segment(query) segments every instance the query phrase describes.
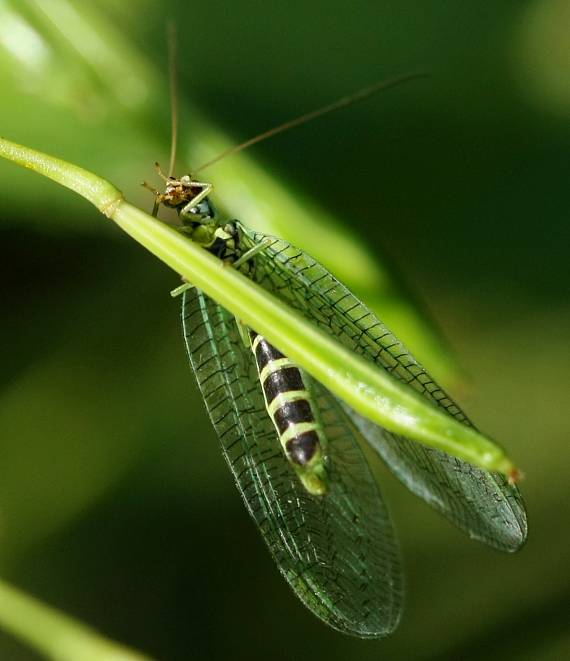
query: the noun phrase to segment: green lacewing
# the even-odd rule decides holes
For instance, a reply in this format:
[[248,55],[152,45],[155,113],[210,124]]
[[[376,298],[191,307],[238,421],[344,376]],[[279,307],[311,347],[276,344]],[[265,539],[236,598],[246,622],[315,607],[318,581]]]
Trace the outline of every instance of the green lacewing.
[[[362,447],[369,446],[403,484],[473,538],[504,551],[515,551],[524,543],[527,531],[525,507],[517,487],[502,474],[480,469],[460,459],[395,434],[362,417],[258,334],[189,282],[172,293],[182,295],[182,326],[187,353],[223,452],[244,501],[278,567],[301,601],[324,622],[341,632],[365,638],[379,638],[395,630],[401,615],[403,590],[399,548],[389,514]],[[227,156],[268,137],[365,98],[410,76],[377,84],[261,134],[220,155],[188,176],[173,177],[176,123],[173,113],[173,144],[168,175],[159,172],[165,182],[164,192],[155,191],[154,216],[161,205],[176,209],[180,220],[180,231],[225,262],[238,269],[365,359],[413,388],[434,405],[468,426],[472,424],[387,327],[322,265],[304,251],[280,239],[254,231],[238,220],[220,218],[209,197],[213,186],[196,178],[195,174]]]

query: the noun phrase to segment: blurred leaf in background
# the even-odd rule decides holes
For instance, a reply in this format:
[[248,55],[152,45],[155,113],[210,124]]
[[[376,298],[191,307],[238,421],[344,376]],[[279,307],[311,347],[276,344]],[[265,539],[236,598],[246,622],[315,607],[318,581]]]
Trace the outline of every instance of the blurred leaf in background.
[[[101,115],[113,114],[139,134],[135,141],[156,148],[156,144],[148,141],[156,134],[156,126],[167,124],[159,108],[170,104],[164,83],[165,75],[161,76],[153,62],[120,35],[114,23],[92,7],[76,6],[66,0],[56,0],[48,6],[31,0],[26,0],[23,12],[9,4],[5,4],[4,44],[10,71],[19,73],[18,61],[26,60],[27,74],[12,76],[17,88],[29,76],[36,84],[36,92],[47,89],[46,101],[52,98],[54,89],[63,91],[56,98],[95,121],[102,119]],[[220,182],[218,200],[231,208],[231,214],[247,217],[249,226],[274,234],[311,248],[313,255],[327,265],[392,326],[398,329],[403,339],[416,346],[416,351],[443,382],[450,383],[459,379],[459,372],[442,341],[429,322],[404,295],[387,268],[380,265],[378,254],[374,260],[362,242],[331,214],[277,179],[243,152],[221,162],[213,170],[213,184]],[[189,161],[203,164],[235,143],[206,121],[196,108],[187,104],[182,106],[183,116],[193,130],[183,144]],[[62,71],[68,71],[67,87],[60,85]],[[83,148],[88,146],[88,136],[82,132]],[[24,35],[21,43],[15,38],[19,34]],[[110,140],[106,137],[107,145],[117,147]]]
[[[431,73],[430,82],[401,90],[255,148],[262,169],[248,157],[211,172],[220,200],[232,215],[254,223],[278,193],[262,178],[257,212],[233,171],[242,167],[253,177],[278,174],[299,204],[326,219],[335,212],[345,224],[333,237],[356,236],[367,246],[371,274],[377,268],[373,256],[385,250],[430,307],[471,377],[466,412],[509,447],[528,475],[523,487],[530,513],[531,539],[518,557],[504,557],[465,539],[381,472],[382,488],[394,511],[408,566],[408,606],[401,628],[392,639],[372,644],[341,637],[321,626],[296,601],[279,578],[232,485],[184,358],[176,305],[167,294],[177,281],[82,202],[50,183],[0,162],[4,296],[2,300],[3,387],[0,402],[0,552],[3,576],[118,639],[161,659],[247,657],[306,658],[317,645],[326,658],[453,659],[560,659],[570,651],[565,623],[568,604],[567,527],[559,525],[568,472],[566,405],[570,311],[568,304],[567,193],[570,154],[565,67],[567,4],[559,0],[507,1],[489,8],[478,3],[342,3],[337,0],[259,4],[237,0],[232,3],[169,3],[169,12],[178,18],[182,107],[181,168],[196,165],[226,143],[192,106],[193,101],[241,139],[387,75],[421,69]],[[130,200],[151,207],[139,181],[152,177],[152,162],[167,160],[169,127],[163,5],[146,1],[0,1],[0,134],[81,164],[120,184]],[[8,638],[1,638],[0,659],[36,658]],[[332,248],[319,233],[323,251]]]

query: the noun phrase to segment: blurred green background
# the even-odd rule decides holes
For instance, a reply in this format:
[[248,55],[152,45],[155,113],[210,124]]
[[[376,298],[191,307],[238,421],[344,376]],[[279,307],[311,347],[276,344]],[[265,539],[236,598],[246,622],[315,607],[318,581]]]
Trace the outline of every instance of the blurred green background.
[[[477,425],[505,444],[527,475],[522,487],[529,509],[530,540],[519,554],[507,557],[469,540],[409,494],[380,466],[379,477],[400,536],[407,576],[407,606],[396,635],[379,643],[352,640],[324,627],[300,605],[278,574],[233,485],[190,372],[180,336],[178,303],[167,295],[178,280],[78,197],[6,162],[0,162],[0,211],[3,273],[0,426],[0,571],[4,578],[123,642],[162,660],[237,658],[308,659],[560,659],[570,655],[567,496],[569,470],[567,416],[570,318],[567,222],[570,163],[570,14],[567,0],[430,2],[258,2],[154,3],[147,0],[37,3],[0,1],[0,134],[74,162],[109,178],[133,201],[150,210],[152,199],[138,184],[154,178],[152,162],[167,162],[169,131],[164,8],[178,25],[180,93],[239,140],[385,76],[422,69],[431,76],[254,148],[265,168],[338,214],[374,253],[386,255],[440,326],[468,377],[453,392]],[[105,48],[77,35],[80,14],[104,43],[110,34],[147,58],[163,77],[148,99],[135,82],[116,70],[115,95],[81,64]],[[0,659],[17,661],[40,658],[0,632]],[[181,116],[182,132],[191,135],[193,127]]]

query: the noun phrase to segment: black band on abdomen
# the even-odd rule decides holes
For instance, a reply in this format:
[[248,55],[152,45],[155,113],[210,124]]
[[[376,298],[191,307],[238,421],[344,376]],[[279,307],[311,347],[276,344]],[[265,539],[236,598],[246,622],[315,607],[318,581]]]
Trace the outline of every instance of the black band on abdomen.
[[[256,360],[260,373],[269,362],[278,359],[286,357],[268,342],[264,338],[260,338],[255,351]],[[254,342],[258,334],[251,330],[250,335],[252,343]]]
[[283,434],[290,424],[305,422],[314,422],[314,416],[308,401],[305,399],[297,399],[286,403],[274,412],[274,422],[280,434]]
[[304,390],[304,386],[299,369],[295,367],[286,367],[286,368],[270,373],[262,384],[268,406],[278,394],[285,393],[292,391],[297,391]]

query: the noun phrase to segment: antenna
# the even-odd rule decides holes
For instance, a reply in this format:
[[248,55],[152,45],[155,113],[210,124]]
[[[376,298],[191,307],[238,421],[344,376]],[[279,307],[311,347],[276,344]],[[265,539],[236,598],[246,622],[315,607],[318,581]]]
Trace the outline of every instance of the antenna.
[[370,86],[361,89],[354,93],[339,99],[327,105],[288,121],[249,139],[242,143],[231,147],[193,171],[193,175],[211,166],[224,158],[244,150],[251,146],[283,132],[311,121],[319,117],[362,101],[381,91],[418,78],[427,77],[426,73],[412,73],[377,82]]
[[167,24],[168,53],[169,57],[169,77],[170,93],[171,127],[171,147],[168,174],[169,179],[172,176],[175,168],[177,146],[178,126],[178,95],[177,72],[177,36],[176,27],[173,21],[169,20]]

